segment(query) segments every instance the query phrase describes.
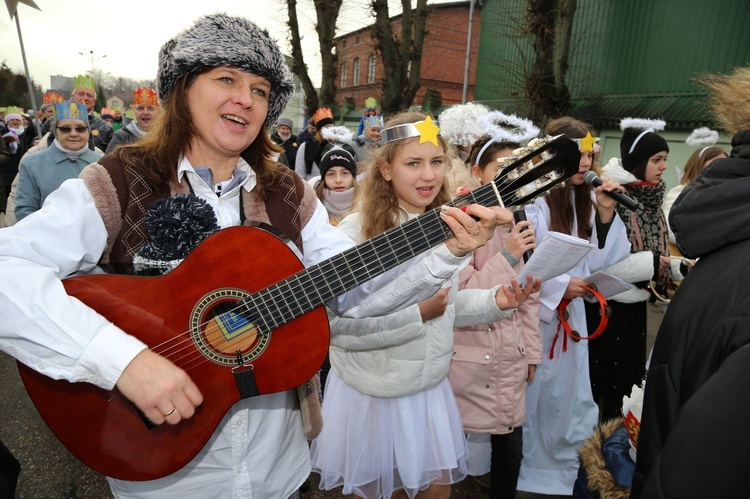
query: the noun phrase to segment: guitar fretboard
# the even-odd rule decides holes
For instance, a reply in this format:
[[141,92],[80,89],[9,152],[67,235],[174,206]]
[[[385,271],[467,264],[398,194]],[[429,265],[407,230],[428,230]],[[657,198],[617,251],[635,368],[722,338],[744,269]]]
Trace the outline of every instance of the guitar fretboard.
[[[453,233],[440,217],[440,209],[436,208],[404,223],[258,292],[245,299],[247,311],[261,331],[268,332],[381,275],[453,237]],[[476,189],[467,195],[452,201],[449,206],[462,206],[475,203],[489,207],[499,203],[492,187],[488,184]]]
[[[436,208],[372,238],[362,243],[247,297],[239,304],[245,317],[255,323],[261,333],[267,333],[345,293],[425,252],[452,237],[453,233],[440,216],[440,208]],[[516,206],[527,202],[569,177],[578,170],[578,147],[572,140],[559,136],[547,141],[545,145],[519,158],[504,171],[528,164],[529,160],[544,150],[551,150],[547,158],[536,163],[532,167],[505,178],[497,177],[492,181],[451,202],[450,206],[461,207],[472,203],[488,207],[499,205],[502,198],[502,206]],[[561,166],[566,170],[556,177],[551,172]]]

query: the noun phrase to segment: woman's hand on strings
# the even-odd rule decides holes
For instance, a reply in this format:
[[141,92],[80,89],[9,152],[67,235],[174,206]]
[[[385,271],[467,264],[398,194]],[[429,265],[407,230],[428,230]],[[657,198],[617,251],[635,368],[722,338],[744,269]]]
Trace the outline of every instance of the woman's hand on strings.
[[117,389],[140,409],[151,422],[158,425],[163,423],[176,424],[182,420],[193,416],[196,408],[202,403],[202,396],[198,388],[184,371],[165,358],[145,348],[127,366],[116,383]]

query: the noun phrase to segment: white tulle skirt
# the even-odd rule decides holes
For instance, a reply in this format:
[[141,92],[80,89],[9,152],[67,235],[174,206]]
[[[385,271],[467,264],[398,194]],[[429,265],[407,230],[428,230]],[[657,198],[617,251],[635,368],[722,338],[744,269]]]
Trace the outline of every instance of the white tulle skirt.
[[331,370],[328,376],[322,410],[324,425],[320,436],[311,444],[312,470],[321,475],[320,488],[326,491],[343,485],[343,494],[353,494],[370,499],[388,498],[398,489],[404,489],[410,498],[433,483],[446,485],[459,482],[465,478],[468,449],[462,427],[460,414],[447,378],[433,388],[401,398],[381,398],[364,395],[348,385]]

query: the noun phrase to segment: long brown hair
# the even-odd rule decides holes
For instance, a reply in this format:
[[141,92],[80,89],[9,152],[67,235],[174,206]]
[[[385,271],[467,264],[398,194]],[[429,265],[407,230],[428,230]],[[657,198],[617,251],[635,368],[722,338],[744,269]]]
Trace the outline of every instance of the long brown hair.
[[[573,234],[573,227],[574,217],[577,221],[577,236],[587,239],[591,236],[592,230],[590,219],[594,205],[591,199],[591,186],[586,183],[562,189],[552,189],[546,198],[550,209],[550,223],[549,230],[555,231],[567,234]],[[550,121],[547,126],[547,133],[552,136],[562,134],[570,138],[583,138],[591,129],[589,124],[571,117],[567,116]],[[575,205],[571,204],[570,194],[573,193]]]
[[[401,221],[404,213],[393,190],[391,182],[385,180],[380,171],[381,166],[392,165],[395,156],[409,139],[388,142],[373,150],[366,167],[366,173],[355,201],[355,211],[361,212],[362,222],[362,235],[364,239],[368,239],[398,225]],[[404,112],[395,116],[385,124],[385,128],[393,126],[423,121],[427,116],[420,112]],[[440,191],[431,204],[426,207],[426,211],[450,202],[451,198],[450,187],[446,171]],[[439,143],[446,155],[446,170],[452,159],[450,149],[442,138],[438,136]]]
[[718,147],[708,147],[706,148],[696,150],[688,159],[684,168],[684,174],[680,182],[682,185],[686,185],[693,181],[697,177],[704,167],[707,161],[711,160],[721,155],[727,155],[726,151]]
[[[186,154],[190,147],[191,140],[198,135],[193,123],[187,100],[187,91],[201,72],[188,74],[178,79],[172,92],[162,103],[162,108],[147,134],[132,144],[120,146],[112,153],[115,158],[137,169],[153,187],[159,188],[177,182],[177,168],[179,159]],[[255,171],[260,195],[263,199],[267,192],[275,189],[283,168],[270,159],[273,153],[280,151],[270,139],[264,123],[255,139],[240,155]],[[203,72],[212,69],[207,67]]]

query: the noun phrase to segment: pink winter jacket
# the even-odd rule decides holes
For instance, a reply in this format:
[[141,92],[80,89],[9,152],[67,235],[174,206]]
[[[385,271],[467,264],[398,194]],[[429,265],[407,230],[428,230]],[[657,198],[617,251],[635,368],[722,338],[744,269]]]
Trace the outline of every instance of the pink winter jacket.
[[[526,414],[526,394],[528,365],[542,363],[542,340],[539,328],[539,299],[537,293],[530,297],[510,318],[490,324],[454,330],[454,347],[449,377],[461,414],[465,431],[469,433],[505,434],[522,425]],[[459,289],[470,288],[488,289],[499,284],[508,284],[523,265],[522,261],[513,269],[501,252],[509,236],[510,224],[496,228],[493,238],[485,246],[476,250],[469,264],[459,273]]]

